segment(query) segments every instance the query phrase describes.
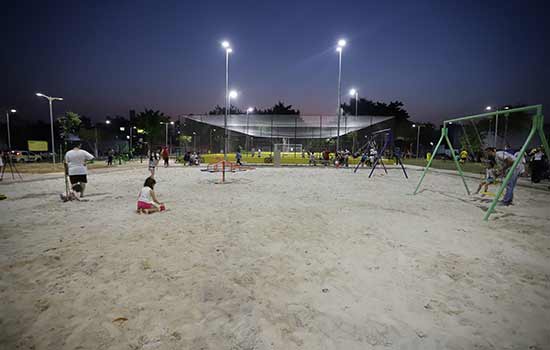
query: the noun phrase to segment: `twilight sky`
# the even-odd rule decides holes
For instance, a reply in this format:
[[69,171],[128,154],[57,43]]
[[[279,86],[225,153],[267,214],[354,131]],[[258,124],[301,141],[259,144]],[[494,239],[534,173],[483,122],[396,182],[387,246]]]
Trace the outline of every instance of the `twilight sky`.
[[482,111],[484,106],[522,103],[550,105],[550,26],[548,1],[308,1],[290,0],[268,1],[36,1],[17,0],[4,5],[1,21],[2,52],[0,66],[3,78],[0,97],[0,107],[20,109],[22,117],[47,120],[48,116],[47,101],[33,95],[38,92],[64,97],[65,101],[55,104],[56,114],[71,110],[99,121],[107,115],[128,115],[128,109],[155,108],[173,116],[191,113],[205,113],[216,104],[223,104],[224,84],[224,52],[219,45],[222,39],[230,40],[234,49],[230,62],[230,85],[241,93],[236,105],[267,107],[280,100],[299,108],[303,114],[335,114],[337,102],[337,56],[334,45],[341,36],[349,41],[343,55],[343,93],[356,86],[362,97],[382,101],[401,100],[415,121],[435,121]]

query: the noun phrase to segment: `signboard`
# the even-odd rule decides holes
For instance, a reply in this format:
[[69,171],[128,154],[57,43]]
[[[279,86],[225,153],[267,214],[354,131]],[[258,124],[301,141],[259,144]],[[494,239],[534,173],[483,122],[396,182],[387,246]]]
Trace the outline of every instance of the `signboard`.
[[28,150],[31,151],[48,151],[48,142],[46,141],[40,141],[32,140],[28,140]]

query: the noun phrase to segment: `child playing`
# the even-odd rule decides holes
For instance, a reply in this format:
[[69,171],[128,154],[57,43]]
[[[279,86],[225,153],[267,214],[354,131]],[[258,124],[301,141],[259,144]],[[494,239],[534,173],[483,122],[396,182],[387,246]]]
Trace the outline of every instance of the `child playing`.
[[495,164],[493,161],[489,161],[487,165],[486,172],[484,180],[480,183],[477,190],[474,194],[478,194],[483,186],[485,186],[484,191],[485,192],[489,191],[488,190],[489,185],[494,183],[495,182],[496,174]]
[[144,186],[140,192],[138,196],[137,209],[137,213],[140,214],[144,213],[147,214],[165,210],[165,207],[163,203],[159,202],[153,190],[156,182],[152,177],[148,177],[145,181]]

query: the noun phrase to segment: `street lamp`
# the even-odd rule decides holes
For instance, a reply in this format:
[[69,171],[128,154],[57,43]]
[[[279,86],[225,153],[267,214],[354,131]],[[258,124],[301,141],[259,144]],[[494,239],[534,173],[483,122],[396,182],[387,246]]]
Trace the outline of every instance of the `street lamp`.
[[62,101],[63,99],[64,98],[56,97],[51,97],[41,93],[36,93],[36,96],[41,97],[48,99],[49,103],[50,116],[51,128],[51,132],[52,150],[52,154],[53,164],[55,164],[55,152],[54,133],[53,112],[52,102],[56,100]]
[[233,52],[232,48],[230,47],[230,43],[227,41],[223,41],[221,44],[225,51],[225,104],[224,127],[224,160],[227,161],[227,150],[228,142],[227,138],[228,136],[227,125],[227,121],[230,105],[229,82],[229,54]]
[[7,128],[8,144],[8,148],[10,152],[11,150],[11,140],[10,129],[9,116],[11,112],[13,114],[17,112],[15,109],[11,109],[6,111]]
[[254,108],[252,107],[248,107],[246,111],[247,116],[246,133],[246,144],[245,146],[247,152],[249,149],[249,114],[253,112],[254,110]]
[[338,108],[337,131],[337,136],[336,151],[339,151],[340,143],[340,132],[341,110],[341,85],[342,63],[342,53],[343,49],[346,45],[346,40],[340,39],[338,41],[336,51],[337,49],[339,59],[338,68]]
[[[224,131],[224,136],[225,140],[224,145],[224,159],[227,160],[227,153],[229,150],[229,138],[230,134],[227,128],[227,117],[224,123],[224,125],[225,130]],[[239,96],[238,95],[237,91],[233,90],[230,90],[227,97],[228,105],[228,109],[226,109],[226,116],[229,109],[230,112],[231,104],[231,99],[235,99]]]
[[412,124],[412,127],[415,128],[415,127],[418,128],[417,134],[416,151],[416,157],[418,160],[419,156],[419,142],[420,132],[420,128],[424,126],[425,125],[419,124]]
[[[355,113],[356,119],[357,121],[358,113],[358,91],[354,88],[352,88],[349,93],[349,94],[355,98]],[[345,128],[347,133],[347,116],[346,118],[346,126]]]
[[168,125],[174,125],[174,121],[169,121],[171,122],[160,122],[161,125],[165,125],[165,147],[168,147]]
[[[495,116],[495,127],[494,142],[494,146],[496,149],[497,145],[498,126],[498,108],[494,111],[497,112]],[[492,107],[490,106],[486,106],[485,109],[488,112],[492,110]],[[490,124],[489,133],[490,134],[491,132],[491,126]]]
[[196,132],[191,133],[193,134],[193,147],[194,145],[193,149],[195,153],[196,151]]
[[106,120],[106,124],[108,125],[112,123],[111,122],[110,120]]

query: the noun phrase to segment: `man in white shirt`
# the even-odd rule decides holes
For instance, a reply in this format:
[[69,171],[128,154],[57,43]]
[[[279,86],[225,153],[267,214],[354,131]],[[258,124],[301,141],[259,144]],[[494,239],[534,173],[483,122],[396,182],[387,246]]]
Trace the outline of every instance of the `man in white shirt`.
[[72,187],[75,192],[80,192],[80,197],[82,197],[87,183],[87,171],[86,162],[94,158],[91,154],[84,150],[80,149],[80,145],[81,144],[77,143],[72,150],[68,151],[65,156],[66,168],[66,173],[68,174],[70,182]]
[[[506,176],[507,172],[508,172],[519,155],[519,153],[514,154],[514,155],[506,151],[498,151],[498,153],[494,147],[490,147],[486,149],[489,158],[494,157],[495,160],[498,166],[502,169],[502,173]],[[507,184],[506,188],[506,192],[502,201],[502,204],[507,206],[513,204],[513,193],[519,177],[525,170],[524,162],[519,162],[517,167],[513,169],[513,173]]]

